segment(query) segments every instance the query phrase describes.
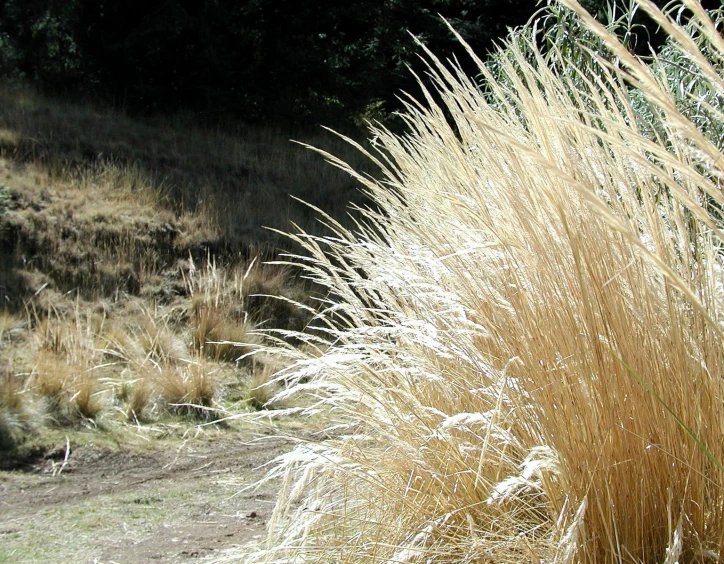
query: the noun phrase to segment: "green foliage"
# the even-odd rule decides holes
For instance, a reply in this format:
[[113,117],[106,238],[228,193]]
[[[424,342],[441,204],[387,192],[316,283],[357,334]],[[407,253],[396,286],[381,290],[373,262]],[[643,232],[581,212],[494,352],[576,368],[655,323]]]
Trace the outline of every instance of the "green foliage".
[[[646,56],[639,54],[659,83],[663,85],[678,111],[688,120],[719,150],[724,149],[724,95],[713,77],[724,75],[724,63],[696,20],[691,21],[691,13],[679,3],[668,7],[669,15],[685,32],[701,54],[698,59],[693,53],[669,36],[655,50],[651,48]],[[568,92],[572,99],[585,100],[581,95],[619,64],[603,40],[590,29],[573,13],[556,2],[549,0],[535,24],[516,31],[513,36],[533,69],[543,64],[561,76],[565,76],[568,84],[575,87]],[[626,102],[606,100],[615,104],[622,115],[627,115],[644,136],[656,143],[670,143],[669,119],[661,108],[649,100],[642,89],[629,85]],[[620,10],[611,4],[603,13],[606,29],[618,37],[622,45],[635,54],[642,48],[642,37],[649,37],[650,26],[644,26],[638,12],[638,5],[632,1],[628,9]],[[512,83],[506,73],[510,71],[511,51],[498,52],[492,59],[490,66],[496,80],[512,88]],[[709,213],[724,225],[724,210],[708,196],[701,194]],[[724,21],[724,9],[707,10],[716,28],[721,32]],[[597,102],[591,102],[581,118],[597,121]],[[713,166],[701,153],[690,155],[703,171]],[[537,58],[531,47],[535,43],[541,51]],[[488,92],[489,97],[495,105],[495,93]],[[662,189],[662,197],[669,197],[667,191]],[[598,122],[599,127],[605,128],[605,124]]]
[[[134,112],[153,113],[186,109],[215,122],[231,114],[248,121],[308,122],[341,123],[360,116],[379,117],[400,109],[400,91],[418,95],[420,90],[410,68],[419,74],[425,73],[412,33],[443,58],[456,58],[469,75],[477,72],[440,17],[445,18],[478,55],[485,56],[510,28],[524,24],[538,9],[538,0],[389,0],[382,2],[371,0],[298,2],[291,0],[208,0],[198,4],[177,0],[129,0],[123,3],[85,0],[7,0],[0,4],[0,75],[30,82],[47,91],[101,97]],[[589,0],[583,5],[603,22],[615,23],[628,47],[641,54],[648,54],[650,44],[658,48],[662,41],[654,24],[631,6],[633,0]],[[580,26],[568,16],[572,29],[554,25],[549,7],[537,28],[544,42],[570,44],[580,35]]]
[[[724,96],[689,53],[673,41],[668,41],[651,63],[651,69],[668,87],[680,112],[696,124],[697,128],[720,150],[724,148],[724,123],[721,119],[721,113],[724,109]],[[662,137],[662,124],[656,111],[645,99],[639,91],[632,91],[632,101],[636,112],[640,119],[639,125],[650,138]],[[688,24],[685,29],[711,66],[712,71],[720,76],[724,74],[724,62],[714,54],[711,42],[692,24]],[[724,10],[711,11],[712,19],[720,32],[724,23]]]
[[84,54],[77,43],[78,15],[79,2],[58,0],[8,0],[0,6],[0,67],[4,70],[3,74],[30,81],[37,84],[50,85],[54,88],[66,90],[77,84],[80,79],[89,79],[89,70],[84,62]]
[[[607,68],[615,62],[602,39],[585,26],[572,12],[550,0],[533,25],[515,31],[519,47],[527,54],[529,63],[535,68],[543,62],[558,73],[568,75],[569,82],[577,87],[570,95],[576,96],[607,73]],[[701,67],[701,61],[693,60],[689,52],[670,38],[659,44],[657,52],[649,51],[643,59],[648,61],[651,70],[668,89],[678,110],[695,124],[704,135],[720,149],[724,146],[724,127],[720,118],[724,107],[724,97]],[[605,10],[594,10],[591,1],[583,6],[600,16],[608,31],[616,35],[624,46],[633,52],[641,50],[646,38],[651,38],[652,24],[645,26],[639,16],[637,3],[631,1],[628,9],[621,10],[616,4],[609,4]],[[653,141],[668,137],[663,130],[665,123],[659,111],[647,100],[641,90],[630,88],[628,101],[637,119],[637,126]],[[677,5],[670,9],[711,67],[712,73],[724,75],[724,62],[713,54],[712,45],[698,29],[687,23],[688,13]],[[504,67],[511,55],[509,50],[497,53],[491,58],[490,65],[497,80],[506,82]],[[719,30],[724,22],[724,9],[708,11]],[[543,59],[537,61],[530,47],[533,43],[539,46]]]
[[462,50],[439,17],[445,17],[478,52],[487,52],[508,27],[523,24],[536,9],[536,0],[425,0],[421,2],[406,0],[299,3],[291,0],[209,0],[199,4],[174,0],[131,0],[122,3],[85,0],[8,0],[0,5],[0,61],[4,76],[16,76],[51,91],[78,92],[102,96],[133,111],[148,113],[186,108],[215,119],[231,112],[247,120],[310,121],[337,122],[361,115],[373,107],[386,113],[399,108],[399,90],[417,91],[416,83],[407,66],[423,70],[411,32],[437,51],[452,56],[462,55]]

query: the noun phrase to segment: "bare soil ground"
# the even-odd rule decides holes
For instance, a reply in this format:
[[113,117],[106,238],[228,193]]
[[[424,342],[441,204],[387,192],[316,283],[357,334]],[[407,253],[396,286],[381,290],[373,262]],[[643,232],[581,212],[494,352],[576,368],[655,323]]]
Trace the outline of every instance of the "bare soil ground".
[[225,549],[254,544],[262,539],[276,498],[275,483],[256,490],[241,491],[264,475],[263,465],[279,454],[291,449],[293,440],[289,435],[303,435],[300,422],[285,431],[287,438],[280,437],[272,430],[231,429],[203,431],[165,439],[157,437],[145,443],[141,440],[99,445],[85,437],[79,439],[83,444],[76,447],[70,439],[70,451],[66,459],[67,444],[64,439],[23,468],[0,471],[0,562],[51,562],[124,563],[206,561],[220,556]]

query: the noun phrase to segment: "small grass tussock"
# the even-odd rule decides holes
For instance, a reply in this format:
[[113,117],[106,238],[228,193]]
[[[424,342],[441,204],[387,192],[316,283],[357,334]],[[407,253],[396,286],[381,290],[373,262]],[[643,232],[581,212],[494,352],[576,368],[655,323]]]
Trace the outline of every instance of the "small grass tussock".
[[[542,54],[529,30],[514,32],[491,67],[478,60],[484,88],[428,53],[431,86],[423,85],[424,103],[410,102],[405,116],[410,132],[399,137],[381,128],[372,129],[380,152],[367,154],[383,170],[385,181],[376,183],[328,153],[327,158],[357,178],[376,204],[354,234],[327,217],[336,234],[323,239],[302,233],[292,236],[309,254],[296,259],[330,295],[329,307],[315,318],[317,332],[298,335],[312,353],[280,344],[276,354],[289,366],[274,376],[319,399],[307,412],[327,410],[332,438],[320,443],[302,442],[268,474],[283,481],[266,544],[244,562],[467,563],[490,562],[718,562],[724,553],[724,377],[724,274],[721,178],[724,155],[677,100],[664,67],[638,58],[572,0],[564,0],[574,19],[600,40],[600,55],[578,47],[597,64],[577,67],[554,43]],[[721,20],[715,24],[696,2],[684,1],[692,19],[684,26],[648,2],[640,4],[670,37],[668,49],[686,59],[695,79],[723,97]],[[644,100],[649,110],[650,126],[640,128],[633,106]],[[722,106],[709,107],[707,114],[724,123]]]
[[71,362],[81,365],[90,363],[96,352],[95,345],[96,330],[91,325],[85,325],[81,318],[68,319],[63,317],[53,316],[42,320],[36,325],[34,333],[38,341],[38,347],[40,351],[50,353],[65,358]]
[[43,413],[38,408],[35,402],[23,384],[21,379],[15,375],[7,368],[0,381],[0,452],[9,450],[19,445],[39,430],[43,422]]
[[193,265],[187,282],[192,296],[191,324],[192,328],[192,342],[195,352],[212,359],[233,362],[251,351],[255,344],[259,344],[259,338],[254,333],[254,327],[244,306],[244,294],[239,278],[228,279],[225,273],[221,273],[213,262],[208,264],[204,273],[200,275],[194,275]]
[[105,393],[99,389],[98,381],[95,377],[87,376],[77,382],[75,391],[70,401],[81,418],[92,421],[96,421],[104,409],[103,400],[101,394]]
[[166,369],[161,371],[157,378],[157,385],[170,411],[188,417],[200,420],[210,421],[216,419],[219,410],[214,401],[219,391],[219,383],[214,370],[207,363],[191,363],[177,369]]
[[248,386],[249,388],[245,398],[245,403],[255,410],[269,409],[279,407],[281,403],[275,400],[279,390],[279,386],[273,377],[275,370],[273,365],[260,362],[254,362],[253,370]]
[[123,319],[111,324],[102,335],[104,345],[103,350],[109,359],[116,359],[132,365],[141,366],[149,362],[159,364],[175,364],[189,357],[188,348],[183,337],[171,324],[166,313],[161,311],[156,307],[148,307],[143,302],[135,301],[126,308],[130,310]]
[[29,386],[43,401],[46,415],[57,425],[74,425],[80,423],[89,423],[96,425],[100,416],[106,409],[107,393],[102,389],[98,380],[91,371],[58,356],[49,354],[42,354],[39,358],[29,380]]
[[308,308],[300,307],[299,303],[308,299],[304,286],[298,281],[292,279],[287,269],[273,264],[264,264],[256,257],[246,264],[241,264],[231,269],[218,269],[214,260],[207,260],[203,268],[197,269],[192,258],[186,279],[188,291],[192,298],[191,322],[193,329],[192,338],[194,350],[214,360],[235,361],[248,357],[264,343],[261,330],[268,328],[284,331],[301,331],[309,320]]
[[242,319],[235,319],[228,314],[228,310],[206,303],[198,302],[195,304],[192,320],[194,325],[193,336],[193,347],[198,353],[214,360],[221,361],[233,362],[253,351],[253,346],[259,342],[259,338],[254,332],[254,327],[249,321]]
[[70,314],[53,309],[47,317],[41,318],[34,309],[30,315],[37,347],[33,366],[26,385],[43,400],[47,415],[56,425],[73,425],[80,422],[96,422],[106,406],[105,395],[94,372],[101,355],[96,347],[98,335],[104,332],[105,318],[90,311],[82,311],[78,300]]
[[140,423],[145,422],[149,420],[148,410],[152,400],[152,387],[147,378],[141,378],[124,384],[130,386],[130,390],[125,398],[126,406],[125,415],[129,420]]
[[139,424],[140,423],[150,422],[152,417],[150,412],[153,408],[153,392],[152,387],[147,377],[140,376],[134,379],[124,378],[117,380],[112,380],[109,382],[113,391],[113,400],[116,407],[124,416],[126,420]]

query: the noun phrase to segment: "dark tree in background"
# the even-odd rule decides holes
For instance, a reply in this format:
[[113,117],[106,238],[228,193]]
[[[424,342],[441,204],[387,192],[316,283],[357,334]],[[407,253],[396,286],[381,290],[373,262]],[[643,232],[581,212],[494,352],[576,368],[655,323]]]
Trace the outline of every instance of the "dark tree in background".
[[[423,72],[418,49],[408,32],[415,34],[436,53],[469,64],[468,59],[439,16],[446,18],[479,54],[485,55],[506,33],[507,28],[524,24],[539,8],[537,0],[351,0],[347,1],[251,0],[0,0],[0,72],[7,78],[23,80],[49,92],[100,98],[136,113],[174,112],[185,108],[212,122],[231,116],[247,121],[342,123],[374,111],[383,116],[399,107],[397,97],[402,89],[416,93],[415,81],[407,66]],[[586,8],[605,15],[605,0],[586,0]]]
[[19,75],[29,81],[38,85],[51,85],[58,88],[67,88],[85,77],[83,54],[79,49],[76,40],[78,24],[77,17],[77,7],[74,2],[27,0],[13,1],[0,1],[0,70],[5,77],[9,75]]
[[360,115],[373,106],[384,112],[397,108],[396,96],[401,89],[415,89],[407,65],[419,68],[418,51],[408,31],[422,38],[436,53],[462,53],[438,15],[445,16],[478,51],[484,51],[505,34],[507,27],[523,24],[536,9],[536,0],[351,0],[346,2],[283,0],[112,0],[0,0],[0,59],[3,75],[18,77],[47,91],[97,96],[136,112],[191,110],[214,119],[229,114],[248,120],[272,120],[284,122],[339,121]]

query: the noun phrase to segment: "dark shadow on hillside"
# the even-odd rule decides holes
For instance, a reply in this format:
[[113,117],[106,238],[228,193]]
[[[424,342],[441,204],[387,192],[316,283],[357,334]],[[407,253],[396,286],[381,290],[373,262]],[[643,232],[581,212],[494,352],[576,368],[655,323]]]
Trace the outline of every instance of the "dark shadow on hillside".
[[0,311],[6,310],[12,313],[18,313],[22,311],[26,302],[32,295],[33,290],[30,282],[27,277],[21,274],[21,264],[18,264],[13,254],[8,252],[4,249],[0,249]]
[[310,132],[230,126],[227,131],[208,131],[196,127],[191,116],[140,121],[113,112],[50,101],[33,95],[0,91],[0,154],[20,165],[32,163],[43,168],[52,177],[90,177],[119,184],[119,188],[155,191],[161,204],[177,214],[202,212],[211,217],[218,229],[216,247],[224,248],[229,245],[278,246],[281,238],[265,228],[287,231],[293,222],[313,232],[318,230],[313,213],[290,195],[317,206],[345,224],[350,202],[364,203],[355,182],[344,173],[325,163],[322,157],[290,141],[296,139],[325,149],[348,160],[359,170],[371,168],[354,149],[320,128]]
[[18,304],[29,297],[43,281],[27,280],[26,272],[42,272],[60,292],[76,291],[87,297],[123,292],[136,295],[142,291],[140,277],[178,277],[178,261],[191,258],[199,264],[211,258],[223,262],[276,258],[280,251],[298,251],[292,241],[271,230],[290,231],[293,223],[315,235],[325,234],[314,212],[291,195],[319,208],[350,227],[350,203],[365,205],[355,181],[317,154],[289,140],[294,137],[347,159],[358,171],[371,168],[357,151],[323,129],[310,134],[255,128],[230,132],[202,130],[188,117],[141,122],[113,112],[47,100],[27,93],[0,91],[0,155],[4,160],[1,180],[14,198],[2,234],[2,291]]

